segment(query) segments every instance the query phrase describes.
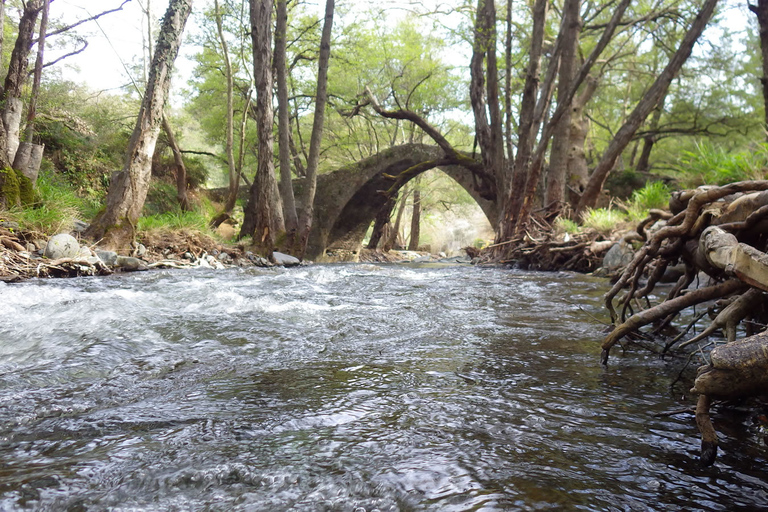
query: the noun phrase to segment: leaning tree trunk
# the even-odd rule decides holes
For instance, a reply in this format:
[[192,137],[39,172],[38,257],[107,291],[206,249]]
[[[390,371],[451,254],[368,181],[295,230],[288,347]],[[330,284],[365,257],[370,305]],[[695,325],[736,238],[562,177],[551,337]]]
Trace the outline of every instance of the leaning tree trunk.
[[386,232],[386,228],[390,221],[392,213],[394,210],[397,197],[396,195],[390,196],[384,206],[380,209],[375,218],[373,230],[367,248],[373,250],[377,248],[382,238],[388,238]]
[[324,121],[325,109],[327,101],[327,82],[330,54],[331,32],[333,23],[334,7],[334,0],[326,0],[325,19],[321,36],[315,109],[307,165],[307,172],[301,219],[299,225],[299,242],[297,254],[302,258],[305,253],[314,214],[314,202],[317,185],[317,172]]
[[96,240],[101,240],[104,246],[115,249],[125,249],[134,238],[136,224],[144,204],[150,183],[152,158],[162,122],[164,105],[168,95],[173,65],[182,41],[182,35],[185,24],[191,10],[192,0],[171,0],[162,23],[142,103],[134,130],[128,145],[127,157],[122,171],[113,175],[108,192],[106,209],[99,214],[85,233],[89,237]]
[[706,0],[683,39],[678,49],[666,67],[654,82],[637,105],[624,124],[618,131],[610,143],[593,173],[579,202],[576,213],[577,218],[588,208],[594,207],[608,175],[615,165],[617,160],[640,126],[666,93],[670,84],[690,55],[694,45],[702,33],[709,21],[719,0]]
[[257,95],[256,109],[258,140],[258,156],[257,173],[250,190],[249,198],[244,211],[244,218],[239,237],[252,235],[255,248],[270,257],[277,244],[284,242],[285,228],[280,197],[275,176],[273,159],[274,153],[272,91],[273,84],[271,66],[272,62],[271,35],[272,0],[250,0],[250,17],[253,46],[255,87]]
[[408,196],[410,195],[410,191],[405,191],[402,195],[395,222],[384,244],[383,249],[385,251],[390,251],[397,245],[400,227]]

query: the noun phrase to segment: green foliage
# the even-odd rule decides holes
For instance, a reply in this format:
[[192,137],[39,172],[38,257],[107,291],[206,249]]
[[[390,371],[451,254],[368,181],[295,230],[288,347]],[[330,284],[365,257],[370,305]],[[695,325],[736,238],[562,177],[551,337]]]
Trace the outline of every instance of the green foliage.
[[173,212],[178,210],[177,190],[175,185],[168,180],[156,179],[151,181],[143,209],[142,214],[149,217]]
[[34,204],[34,186],[31,180],[24,175],[21,171],[15,171],[18,182],[19,190],[19,196],[20,202],[22,206],[28,206]]
[[736,181],[764,179],[768,165],[768,144],[764,143],[756,144],[750,149],[742,151],[729,151],[708,141],[704,141],[698,144],[695,151],[685,151],[675,166],[675,170],[670,173],[682,187],[691,188],[706,184],[713,185],[722,185]]
[[581,232],[582,228],[575,221],[568,219],[564,217],[558,217],[555,222],[555,226],[556,230],[570,234],[576,234]]
[[642,188],[634,191],[628,203],[625,205],[629,219],[634,222],[642,220],[647,217],[649,209],[667,209],[670,197],[670,189],[664,182],[660,181],[649,182]]
[[607,208],[600,208],[598,209],[588,209],[585,213],[582,220],[582,225],[587,228],[592,228],[603,234],[608,234],[616,229],[627,220],[625,215],[621,212],[615,209]]
[[163,213],[140,217],[137,224],[138,231],[148,231],[164,229],[178,230],[179,229],[192,229],[197,231],[208,232],[208,218],[202,213],[197,211],[183,212],[177,209],[174,211],[170,211]]
[[34,204],[23,208],[12,208],[9,213],[24,229],[38,231],[48,234],[70,231],[75,220],[85,218],[93,218],[100,203],[79,197],[69,184],[50,172],[42,172],[38,178]]
[[2,190],[0,190],[0,195],[4,200],[6,204],[12,207],[18,205],[20,201],[20,188],[18,179],[15,171],[10,168],[0,169],[0,174],[2,174]]

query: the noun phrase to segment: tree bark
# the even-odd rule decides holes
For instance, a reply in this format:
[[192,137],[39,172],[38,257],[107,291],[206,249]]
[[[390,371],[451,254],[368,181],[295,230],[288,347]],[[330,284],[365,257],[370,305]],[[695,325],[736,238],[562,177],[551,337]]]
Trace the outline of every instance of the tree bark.
[[376,249],[378,246],[382,238],[388,238],[386,231],[386,226],[389,224],[392,213],[394,210],[397,197],[395,196],[390,197],[382,208],[377,214],[375,218],[373,231],[367,247],[369,249]]
[[660,100],[654,111],[649,128],[649,134],[643,137],[643,144],[640,156],[635,167],[636,172],[646,172],[650,170],[650,157],[653,147],[659,138],[654,132],[658,129],[661,117],[664,107],[665,95]]
[[591,99],[597,89],[598,79],[594,77],[588,77],[581,93],[571,103],[571,127],[569,133],[569,146],[567,168],[567,187],[575,193],[569,195],[568,200],[572,209],[576,208],[580,196],[587,184],[589,173],[585,147],[586,141],[589,133],[590,121],[584,114],[584,108]]
[[761,82],[764,105],[764,128],[766,131],[766,137],[768,137],[768,0],[758,0],[757,6],[749,3],[749,8],[756,16],[758,20],[762,62],[762,72]]
[[334,0],[326,0],[325,16],[320,44],[316,98],[312,132],[310,138],[310,144],[307,165],[306,187],[303,199],[302,212],[299,228],[299,238],[298,255],[302,258],[306,250],[314,212],[314,202],[317,185],[317,174],[324,121],[325,111],[327,100],[327,79],[330,54],[331,32],[333,23],[334,7]]
[[508,195],[502,210],[504,212],[499,231],[499,240],[509,240],[514,234],[515,222],[523,200],[522,192],[526,183],[534,136],[532,130],[541,66],[542,47],[543,43],[548,6],[548,0],[536,0],[533,10],[533,26],[529,54],[529,61],[521,103],[518,132],[518,147],[514,162],[511,186],[503,192]]
[[[571,109],[569,105],[554,130],[550,159],[549,171],[547,175],[547,187],[545,196],[544,205],[556,211],[560,210],[564,197],[571,124]],[[566,101],[574,77],[579,33],[581,28],[580,9],[580,0],[566,0],[563,16],[561,45],[562,45],[559,73],[558,88],[558,102]]]
[[43,4],[41,21],[38,39],[38,49],[35,64],[33,82],[28,109],[26,130],[25,137],[26,142],[33,143],[32,139],[34,134],[34,123],[36,112],[37,98],[39,94],[43,64],[46,34],[49,10],[49,0],[43,0]]
[[250,15],[255,86],[257,95],[256,109],[258,140],[258,160],[256,176],[250,189],[249,199],[244,212],[244,218],[239,237],[252,235],[255,248],[270,258],[278,243],[284,243],[285,228],[280,197],[275,176],[273,159],[274,153],[272,91],[273,84],[272,75],[271,25],[272,9],[272,0],[250,0]]
[[664,70],[654,82],[637,105],[624,124],[618,131],[610,143],[593,173],[579,202],[576,213],[577,217],[589,208],[594,207],[608,175],[615,165],[617,160],[640,126],[666,93],[670,84],[690,55],[694,45],[708,23],[719,0],[706,0],[684,37],[679,47]]
[[151,162],[161,125],[164,105],[168,95],[173,65],[182,41],[182,33],[192,5],[192,0],[171,0],[163,20],[150,71],[148,81],[135,127],[128,145],[127,157],[122,171],[113,175],[108,192],[106,209],[97,216],[85,234],[92,239],[101,240],[104,246],[114,249],[121,250],[127,247],[135,235],[135,226],[147,195],[151,176]]
[[470,65],[471,78],[470,87],[470,96],[475,122],[475,130],[477,142],[480,147],[484,171],[493,177],[497,187],[496,197],[504,197],[498,191],[498,187],[505,183],[504,146],[498,89],[498,75],[496,53],[496,14],[494,0],[478,0],[474,34],[473,52]]
[[190,211],[187,189],[187,174],[185,165],[182,157],[182,153],[178,144],[171,124],[167,114],[163,111],[162,120],[162,126],[167,136],[169,145],[172,151],[176,170],[177,200],[182,211]]
[[291,162],[289,104],[287,80],[286,54],[287,10],[287,0],[277,0],[277,22],[275,34],[275,46],[274,65],[276,72],[278,103],[278,121],[280,176],[279,188],[282,199],[285,222],[288,235],[288,246],[293,245],[298,228],[298,219],[292,183]]
[[421,175],[415,179],[412,202],[412,213],[409,245],[407,250],[418,251],[420,235],[421,209],[421,204],[420,181]]
[[2,97],[3,107],[2,115],[3,129],[0,135],[0,146],[3,150],[0,162],[4,168],[10,166],[14,159],[19,143],[19,131],[22,107],[21,102],[22,88],[27,76],[28,59],[33,43],[37,18],[44,6],[46,0],[30,0],[25,3],[18,27],[18,35],[12,52],[7,74],[5,78]]
[[229,182],[229,188],[224,208],[223,213],[227,215],[231,215],[236,203],[239,187],[240,177],[236,165],[234,153],[234,118],[233,95],[233,74],[228,45],[224,35],[222,15],[219,5],[218,0],[214,0],[214,13],[219,41],[221,47],[224,64],[227,98],[226,123],[226,137],[225,150],[227,162]]
[[385,251],[391,251],[397,244],[401,223],[408,196],[410,195],[410,191],[404,191],[400,200],[400,204],[399,204],[395,222],[384,244],[383,249]]

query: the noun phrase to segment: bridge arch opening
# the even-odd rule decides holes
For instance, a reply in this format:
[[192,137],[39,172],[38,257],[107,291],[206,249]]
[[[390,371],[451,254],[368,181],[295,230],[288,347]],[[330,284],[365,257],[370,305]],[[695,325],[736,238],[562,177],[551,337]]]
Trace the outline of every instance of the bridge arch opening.
[[[416,144],[410,144],[393,148],[348,167],[323,175],[322,183],[318,183],[318,196],[325,199],[315,207],[314,236],[310,244],[314,259],[345,259],[356,256],[361,247],[365,235],[378,213],[385,207],[388,198],[383,192],[389,189],[398,175],[418,163],[439,158],[442,154],[438,147]],[[465,190],[474,199],[491,227],[496,224],[498,210],[495,202],[481,197],[475,189],[475,181],[470,171],[461,166],[441,166],[433,171],[445,174]]]

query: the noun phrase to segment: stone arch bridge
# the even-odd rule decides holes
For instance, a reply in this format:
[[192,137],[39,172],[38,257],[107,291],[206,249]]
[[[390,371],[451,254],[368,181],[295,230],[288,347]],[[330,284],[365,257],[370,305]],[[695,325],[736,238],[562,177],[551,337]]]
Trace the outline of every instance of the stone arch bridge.
[[[421,144],[407,144],[387,149],[375,155],[338,170],[318,176],[318,180],[312,232],[308,241],[307,258],[319,261],[327,260],[327,254],[334,252],[357,255],[366,232],[378,213],[385,205],[387,198],[381,191],[388,190],[393,184],[392,176],[396,176],[412,166],[425,161],[439,159],[445,155],[439,147]],[[453,179],[471,195],[482,209],[493,227],[498,218],[497,205],[495,201],[482,198],[476,190],[472,173],[465,168],[457,165],[437,167]],[[294,180],[294,186],[299,199],[303,180]]]

